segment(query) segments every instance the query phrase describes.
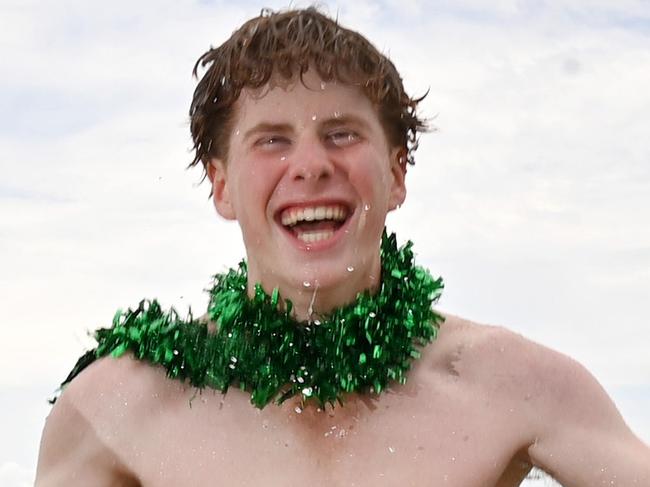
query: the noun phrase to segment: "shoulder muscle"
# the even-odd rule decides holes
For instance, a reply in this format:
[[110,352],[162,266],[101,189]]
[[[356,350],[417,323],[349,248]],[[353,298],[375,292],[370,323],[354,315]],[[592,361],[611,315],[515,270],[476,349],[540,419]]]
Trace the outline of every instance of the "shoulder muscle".
[[53,407],[46,421],[40,447],[36,479],[36,486],[65,485],[95,485],[99,486],[122,485],[138,485],[129,474],[120,447],[119,433],[116,426],[121,423],[125,412],[116,407],[120,400],[123,404],[124,385],[129,366],[128,359],[124,360],[102,359],[87,368],[67,386]]

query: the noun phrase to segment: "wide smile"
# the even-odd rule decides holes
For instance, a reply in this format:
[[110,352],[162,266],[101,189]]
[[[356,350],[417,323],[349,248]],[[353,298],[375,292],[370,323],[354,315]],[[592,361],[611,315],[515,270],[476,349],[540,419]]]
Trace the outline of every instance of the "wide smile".
[[333,245],[349,222],[353,211],[346,203],[329,203],[290,205],[283,208],[276,214],[276,219],[285,233],[291,238],[298,247],[312,250],[323,249]]

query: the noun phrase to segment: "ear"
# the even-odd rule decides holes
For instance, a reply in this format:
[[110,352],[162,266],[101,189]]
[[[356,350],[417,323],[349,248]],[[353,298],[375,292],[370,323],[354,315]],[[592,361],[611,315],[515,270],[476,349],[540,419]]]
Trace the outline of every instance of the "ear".
[[407,161],[407,150],[401,147],[392,149],[390,158],[391,164],[392,181],[389,198],[389,209],[390,211],[394,210],[403,204],[406,196],[406,190],[405,181]]
[[218,213],[224,218],[230,220],[236,219],[236,214],[231,199],[229,189],[227,169],[222,160],[218,159],[211,159],[207,166],[207,174],[212,186],[212,196],[214,205]]

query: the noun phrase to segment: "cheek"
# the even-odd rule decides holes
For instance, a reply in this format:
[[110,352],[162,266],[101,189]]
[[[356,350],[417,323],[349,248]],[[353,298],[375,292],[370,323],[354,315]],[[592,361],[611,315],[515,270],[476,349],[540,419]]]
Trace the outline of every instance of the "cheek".
[[363,200],[367,203],[381,206],[386,205],[388,200],[391,177],[390,172],[379,165],[388,161],[382,160],[378,161],[370,159],[361,164],[356,164],[351,167],[349,173],[350,180]]
[[236,177],[236,185],[238,193],[236,199],[240,212],[241,218],[248,220],[259,219],[261,214],[265,213],[276,186],[281,175],[281,171],[278,164],[274,164],[270,161],[250,161],[239,165]]

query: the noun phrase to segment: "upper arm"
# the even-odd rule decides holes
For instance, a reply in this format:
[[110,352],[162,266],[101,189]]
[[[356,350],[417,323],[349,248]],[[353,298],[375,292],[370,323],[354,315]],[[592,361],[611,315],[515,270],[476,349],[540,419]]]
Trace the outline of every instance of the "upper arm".
[[130,481],[125,469],[114,449],[106,441],[98,431],[96,422],[98,418],[88,414],[86,410],[79,407],[80,401],[86,400],[92,403],[92,392],[88,392],[89,381],[81,375],[67,387],[55,404],[46,421],[41,441],[36,476],[36,485],[42,487],[66,485],[67,486],[89,486],[138,485],[136,481]]
[[535,422],[535,437],[528,450],[530,457],[534,464],[550,473],[566,487],[604,485],[635,486],[650,485],[650,449],[629,429],[613,402],[598,382],[583,366],[566,356],[533,344],[530,351],[534,360],[529,365],[530,380],[536,385],[534,406]]
[[451,317],[442,330],[440,344],[445,346],[447,353],[443,353],[453,372],[489,399],[490,411],[503,421],[502,427],[514,433],[518,449],[526,449],[533,464],[551,474],[566,487],[590,487],[600,485],[633,486],[650,486],[650,449],[633,434],[626,424],[610,398],[593,376],[580,364],[566,356],[530,341],[501,327],[479,326]]

